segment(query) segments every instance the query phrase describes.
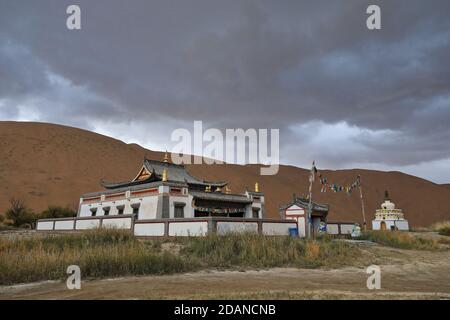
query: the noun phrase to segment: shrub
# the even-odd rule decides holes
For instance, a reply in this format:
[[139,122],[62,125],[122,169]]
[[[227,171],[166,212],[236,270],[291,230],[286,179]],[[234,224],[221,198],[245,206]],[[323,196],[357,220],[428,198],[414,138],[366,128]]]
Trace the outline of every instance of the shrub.
[[76,211],[68,207],[53,206],[49,206],[48,208],[40,213],[39,218],[57,218],[74,217],[78,214],[77,213]]
[[447,236],[450,236],[450,226],[446,226],[448,227],[445,227],[441,229],[437,232],[439,232],[439,234]]
[[10,208],[6,212],[6,217],[11,220],[14,227],[22,227],[28,225],[32,228],[37,219],[37,217],[33,212],[28,209],[23,201],[15,198],[10,198]]

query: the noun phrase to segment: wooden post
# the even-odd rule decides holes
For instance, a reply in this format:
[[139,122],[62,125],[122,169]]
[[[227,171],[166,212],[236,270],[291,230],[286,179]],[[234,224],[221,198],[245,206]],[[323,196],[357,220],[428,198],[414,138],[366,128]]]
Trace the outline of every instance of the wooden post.
[[365,210],[363,198],[361,182],[360,176],[358,174],[358,183],[360,195],[361,206],[362,210],[363,220],[363,225],[364,231],[367,231],[367,225],[365,215]]

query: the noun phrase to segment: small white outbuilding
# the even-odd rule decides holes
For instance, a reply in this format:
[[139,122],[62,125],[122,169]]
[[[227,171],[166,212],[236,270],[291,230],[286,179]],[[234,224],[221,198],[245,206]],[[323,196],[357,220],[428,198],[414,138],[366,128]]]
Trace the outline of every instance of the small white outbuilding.
[[[297,221],[297,225],[299,237],[306,237],[307,235],[308,218],[309,200],[304,198],[299,198],[294,193],[292,202],[284,205],[280,206],[279,211],[282,219],[293,220]],[[326,223],[327,216],[329,211],[329,206],[312,202],[312,210],[311,214],[312,230],[314,236],[319,233],[319,229],[322,223]]]

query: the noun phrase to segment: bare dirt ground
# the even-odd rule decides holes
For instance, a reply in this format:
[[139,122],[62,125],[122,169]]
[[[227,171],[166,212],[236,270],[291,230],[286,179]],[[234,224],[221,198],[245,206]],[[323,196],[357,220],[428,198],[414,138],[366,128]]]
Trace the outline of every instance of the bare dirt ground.
[[450,250],[434,251],[401,250],[378,246],[363,246],[369,263],[377,263],[381,268],[381,290],[368,290],[366,286],[367,276],[364,263],[357,267],[348,267],[336,269],[308,269],[280,268],[267,270],[235,271],[204,271],[193,273],[158,276],[128,277],[124,278],[82,281],[82,290],[68,290],[64,282],[45,282],[22,285],[0,287],[0,299],[450,299]]

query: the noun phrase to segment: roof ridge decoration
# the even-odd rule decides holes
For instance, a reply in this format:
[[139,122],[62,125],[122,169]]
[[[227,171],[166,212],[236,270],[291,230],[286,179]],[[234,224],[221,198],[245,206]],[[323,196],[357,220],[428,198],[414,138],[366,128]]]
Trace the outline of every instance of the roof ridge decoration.
[[161,161],[147,158],[148,157],[144,157],[144,165],[147,161],[149,163],[153,163],[159,165],[164,165],[178,167],[185,168],[184,164],[176,164],[174,163]]
[[167,150],[166,149],[164,156],[163,162],[165,163],[169,163],[168,154]]

